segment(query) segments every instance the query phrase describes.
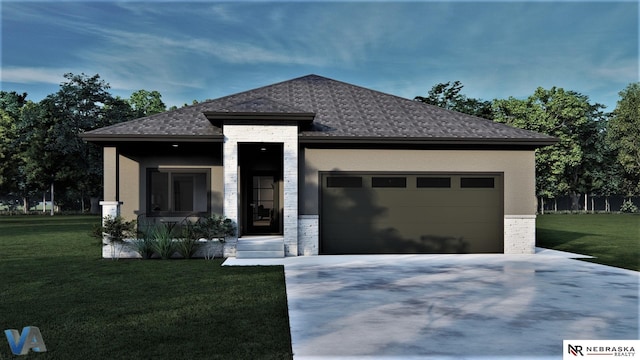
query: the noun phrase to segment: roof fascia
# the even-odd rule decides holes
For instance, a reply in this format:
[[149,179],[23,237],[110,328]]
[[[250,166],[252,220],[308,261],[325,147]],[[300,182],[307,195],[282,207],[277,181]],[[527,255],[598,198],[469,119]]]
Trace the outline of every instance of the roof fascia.
[[78,135],[85,141],[92,142],[223,142],[224,139],[223,135],[191,136],[159,135],[123,135],[101,134],[82,134]]
[[556,144],[560,140],[556,138],[534,139],[524,139],[494,138],[480,139],[438,138],[411,138],[401,137],[397,138],[389,137],[385,138],[375,137],[337,137],[333,138],[324,136],[300,136],[298,141],[302,144],[343,144],[347,145],[370,144],[409,145],[434,145],[438,146],[442,145],[447,146],[498,146],[513,147],[538,148]]
[[233,124],[237,124],[258,125],[267,123],[272,124],[291,124],[310,125],[313,121],[315,117],[315,113],[292,113],[270,112],[214,112],[202,112],[212,124],[219,127],[224,124],[232,125]]

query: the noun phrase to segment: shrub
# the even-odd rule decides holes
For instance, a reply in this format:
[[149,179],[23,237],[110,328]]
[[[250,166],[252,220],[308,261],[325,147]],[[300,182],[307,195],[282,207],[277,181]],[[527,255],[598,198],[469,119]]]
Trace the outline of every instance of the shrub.
[[186,259],[192,258],[197,249],[197,244],[199,236],[196,226],[194,224],[187,220],[182,227],[181,235],[176,245],[177,247],[177,251],[180,255]]
[[130,244],[130,247],[139,254],[140,254],[143,259],[149,259],[153,256],[154,252],[154,241],[150,237],[146,236],[141,238],[133,239]]
[[224,238],[227,237],[235,236],[236,232],[236,227],[233,221],[222,215],[212,214],[211,216],[200,218],[195,225],[196,231],[201,238],[211,239],[218,238],[222,242],[224,242]]
[[637,213],[639,210],[637,206],[629,199],[628,200],[624,200],[620,210],[623,213]]
[[126,221],[120,216],[114,217],[108,216],[103,220],[102,232],[108,236],[108,241],[118,243],[123,241],[127,237],[132,237],[135,233],[135,220],[130,221]]
[[171,229],[165,224],[161,224],[156,226],[152,229],[150,234],[153,244],[153,250],[163,259],[169,259],[176,251],[176,244],[173,240]]

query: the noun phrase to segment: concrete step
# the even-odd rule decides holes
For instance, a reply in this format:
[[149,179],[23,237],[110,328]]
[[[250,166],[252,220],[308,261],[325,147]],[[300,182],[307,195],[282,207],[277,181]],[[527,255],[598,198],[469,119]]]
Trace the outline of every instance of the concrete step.
[[278,251],[243,251],[236,251],[236,259],[251,258],[281,258],[285,257],[284,250]]
[[284,238],[280,236],[261,236],[257,237],[247,237],[238,239],[236,251],[236,258],[273,258],[275,257],[280,258],[285,256],[284,251]]
[[262,242],[261,243],[255,242],[249,242],[249,243],[239,240],[237,246],[237,250],[242,251],[276,251],[284,249],[284,243],[282,240],[278,241]]

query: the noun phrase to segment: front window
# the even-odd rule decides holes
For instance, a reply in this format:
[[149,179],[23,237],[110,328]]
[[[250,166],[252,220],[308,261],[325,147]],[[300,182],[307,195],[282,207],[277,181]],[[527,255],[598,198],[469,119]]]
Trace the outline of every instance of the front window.
[[149,213],[161,215],[173,213],[181,213],[208,212],[209,203],[208,198],[208,181],[209,175],[208,171],[188,170],[162,170],[154,169],[148,171],[148,185],[147,200]]

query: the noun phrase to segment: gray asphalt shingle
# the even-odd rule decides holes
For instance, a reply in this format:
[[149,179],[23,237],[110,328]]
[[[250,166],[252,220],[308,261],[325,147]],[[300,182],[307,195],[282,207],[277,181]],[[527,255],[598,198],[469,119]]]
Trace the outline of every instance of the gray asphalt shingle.
[[500,124],[492,121],[456,112],[315,75],[301,77],[154,115],[87,132],[84,137],[91,141],[122,138],[177,138],[210,139],[221,138],[222,130],[211,123],[204,113],[230,114],[293,113],[315,113],[315,118],[312,126],[303,128],[300,134],[300,141],[311,141],[370,140],[375,142],[389,140],[449,141],[486,142],[507,142],[545,145],[554,141],[553,137]]

